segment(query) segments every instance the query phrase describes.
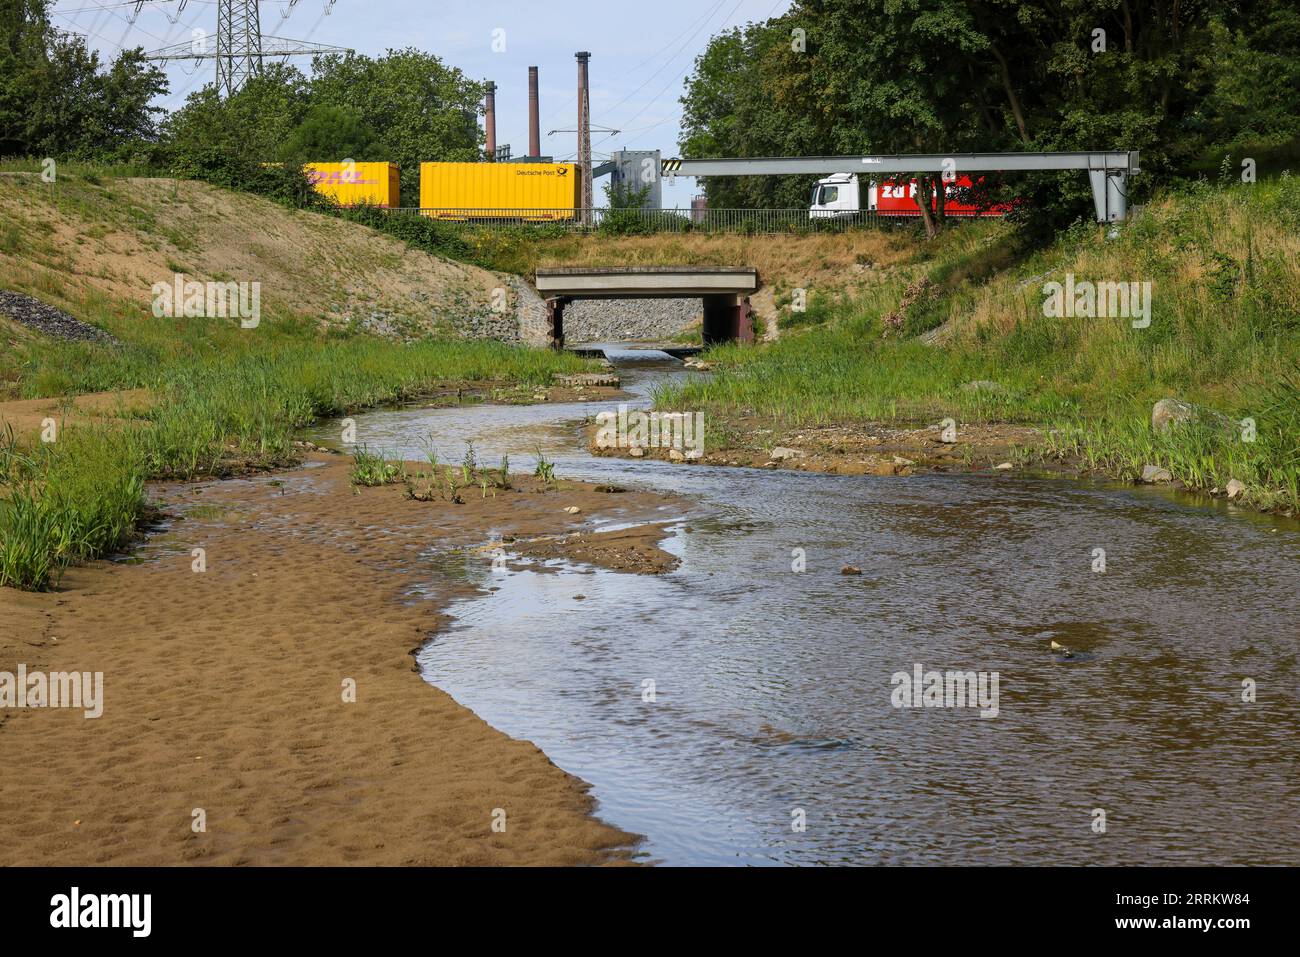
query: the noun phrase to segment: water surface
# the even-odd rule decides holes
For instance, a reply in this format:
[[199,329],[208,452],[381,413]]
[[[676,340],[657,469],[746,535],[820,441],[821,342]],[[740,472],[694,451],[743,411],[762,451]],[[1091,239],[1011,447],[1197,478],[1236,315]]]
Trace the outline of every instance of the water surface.
[[[528,468],[540,447],[561,476],[673,492],[696,503],[664,545],[681,558],[680,569],[657,578],[552,564],[495,572],[483,558],[432,551],[420,572],[431,582],[466,578],[492,590],[453,605],[454,624],[418,656],[424,676],[505,733],[534,741],[557,764],[592,784],[604,819],[642,835],[644,859],[672,864],[1089,863],[1174,864],[1300,863],[1297,646],[1300,635],[1300,529],[1295,525],[1149,490],[1007,475],[879,477],[761,471],[588,456],[579,439],[580,421],[609,404],[387,410],[356,416],[360,441],[420,459],[430,433],[443,459],[458,461],[471,440],[481,461]],[[895,708],[891,675],[922,668],[998,673],[998,715],[983,719],[976,708]],[[682,374],[680,364],[617,354],[626,385],[643,398],[657,378]],[[1241,700],[1246,678],[1257,683],[1256,702]],[[1106,571],[1093,572],[1095,548],[1105,549]],[[862,568],[860,578],[839,574],[846,563]],[[1052,640],[1072,651],[1070,659],[1049,650]],[[800,549],[807,569],[793,571]]]

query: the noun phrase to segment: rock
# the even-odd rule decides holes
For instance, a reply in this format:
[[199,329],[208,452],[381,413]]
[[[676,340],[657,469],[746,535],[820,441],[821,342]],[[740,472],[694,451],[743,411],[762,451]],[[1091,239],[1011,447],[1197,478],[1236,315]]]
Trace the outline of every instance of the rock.
[[1151,422],[1154,431],[1165,432],[1176,426],[1188,423],[1205,423],[1231,437],[1238,434],[1240,424],[1222,413],[1173,398],[1167,398],[1157,401],[1152,409]]
[[1009,462],[1004,462],[995,466],[995,470],[1010,470],[1014,469],[1014,465]]
[[632,446],[629,450],[629,455],[633,457],[640,458],[645,455],[645,450],[639,446]]
[[679,462],[686,460],[683,452],[674,448],[669,450],[668,455],[670,461]]
[[861,575],[862,571],[859,567],[852,565],[846,565],[841,568],[840,573],[842,575],[850,576]]
[[1144,465],[1141,475],[1141,481],[1148,484],[1167,483],[1172,481],[1173,477],[1171,473],[1165,468],[1153,465]]
[[773,448],[770,453],[770,457],[771,461],[778,462],[790,459],[803,457],[805,453],[796,449],[778,446]]
[[0,290],[0,313],[27,327],[53,337],[68,340],[116,344],[117,340],[103,330],[76,319],[61,311],[30,296],[14,292]]
[[568,506],[563,510],[567,513],[572,515],[580,513],[581,509],[577,506]]
[[1238,498],[1245,494],[1246,488],[1244,483],[1236,479],[1232,479],[1227,484],[1225,490],[1227,495],[1230,500]]
[[1166,398],[1156,402],[1153,408],[1151,418],[1152,428],[1158,431],[1166,431],[1173,425],[1184,422],[1197,420],[1197,408],[1190,403],[1171,398]]

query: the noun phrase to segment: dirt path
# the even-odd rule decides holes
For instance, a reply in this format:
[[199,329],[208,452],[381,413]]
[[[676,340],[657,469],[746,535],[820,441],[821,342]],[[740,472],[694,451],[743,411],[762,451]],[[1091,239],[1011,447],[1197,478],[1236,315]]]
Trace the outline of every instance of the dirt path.
[[[530,477],[486,500],[475,490],[462,505],[406,501],[400,486],[353,490],[346,479],[350,461],[320,454],[305,468],[277,476],[156,489],[168,513],[183,517],[148,541],[140,564],[98,563],[70,570],[57,594],[0,591],[0,671],[103,671],[105,709],[97,720],[67,709],[0,709],[0,864],[591,864],[625,859],[630,836],[595,819],[585,785],[556,767],[533,744],[508,738],[420,679],[410,653],[446,621],[438,612],[454,594],[409,598],[410,589],[436,581],[419,554],[432,546],[481,544],[491,529],[525,538],[581,529],[592,516],[663,519],[669,500],[643,493],[608,494],[573,482],[545,492]],[[603,549],[583,545],[590,560],[636,567],[661,533],[649,527],[639,539]],[[192,570],[194,547],[205,549],[206,572]],[[356,703],[343,701],[344,680],[355,680]],[[492,829],[496,808],[505,811],[505,832]],[[206,832],[194,831],[195,809],[206,814]]]
[[137,415],[147,409],[152,399],[147,389],[135,389],[84,394],[79,396],[6,401],[0,403],[0,434],[9,426],[17,436],[25,438],[38,438],[46,419],[53,419],[60,429],[66,425],[110,422],[126,416]]

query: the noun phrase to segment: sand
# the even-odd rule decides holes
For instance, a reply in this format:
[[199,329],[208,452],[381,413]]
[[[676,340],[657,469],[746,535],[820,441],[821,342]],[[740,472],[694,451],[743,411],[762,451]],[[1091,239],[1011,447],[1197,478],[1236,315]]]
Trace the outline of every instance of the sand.
[[[41,595],[0,588],[0,670],[103,671],[104,716],[88,720],[80,710],[0,709],[0,865],[352,864],[383,865],[584,865],[627,861],[634,837],[600,821],[585,784],[553,765],[532,743],[507,738],[415,673],[412,652],[446,623],[441,611],[457,595],[446,590],[413,599],[410,589],[434,581],[419,553],[433,545],[481,545],[489,530],[555,542],[558,533],[583,530],[592,517],[659,521],[681,512],[677,502],[645,493],[611,494],[574,482],[546,492],[530,477],[486,500],[474,489],[463,505],[406,500],[400,486],[353,490],[346,479],[351,459],[319,454],[302,470],[247,479],[153,488],[174,524],[150,536],[137,564],[98,562],[68,571],[58,592]],[[670,561],[647,562],[662,528],[655,525],[600,549],[589,534],[575,536],[588,560],[660,572]],[[193,572],[191,548],[205,548],[206,572]],[[344,679],[356,681],[356,703],[343,701]],[[496,809],[505,811],[505,832],[492,830]],[[206,816],[206,831],[195,832],[196,808]]]

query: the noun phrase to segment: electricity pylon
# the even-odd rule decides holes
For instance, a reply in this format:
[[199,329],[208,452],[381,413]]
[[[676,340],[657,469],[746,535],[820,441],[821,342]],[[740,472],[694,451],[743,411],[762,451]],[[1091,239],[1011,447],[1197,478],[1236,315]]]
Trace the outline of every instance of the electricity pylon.
[[[259,0],[217,0],[218,12],[215,46],[204,29],[195,28],[191,39],[146,54],[145,59],[151,61],[216,60],[216,80],[219,91],[228,97],[239,90],[248,79],[261,71],[265,58],[326,53],[351,53],[350,49],[328,45],[262,35],[260,25]],[[334,0],[327,0],[326,13],[333,7]],[[290,0],[290,10],[299,1]]]

